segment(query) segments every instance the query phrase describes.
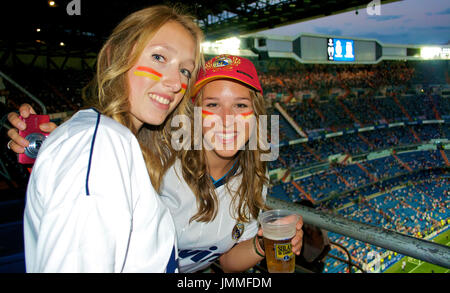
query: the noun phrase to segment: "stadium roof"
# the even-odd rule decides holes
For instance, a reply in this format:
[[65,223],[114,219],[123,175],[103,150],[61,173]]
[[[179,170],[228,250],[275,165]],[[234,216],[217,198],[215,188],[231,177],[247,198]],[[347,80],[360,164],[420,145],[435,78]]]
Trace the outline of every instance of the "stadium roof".
[[[183,0],[167,0],[163,1],[135,0],[131,1],[119,0],[97,0],[93,1],[79,0],[42,0],[24,1],[1,1],[0,9],[6,17],[0,18],[0,50],[9,54],[14,54],[19,51],[33,55],[60,56],[77,56],[81,57],[97,53],[101,46],[112,30],[123,18],[132,12],[151,5],[163,3],[172,4],[178,3],[186,7],[188,11],[196,17],[208,40],[214,40],[224,38],[233,35],[247,34],[288,24],[339,13],[350,10],[366,7],[371,1],[367,0],[350,0],[346,1],[328,0],[264,0],[256,1],[234,0],[199,0],[195,1]],[[68,15],[66,9],[69,3],[79,4],[80,10],[80,15]],[[398,0],[385,0],[382,4],[393,2]],[[0,57],[0,66],[2,60],[6,54]]]

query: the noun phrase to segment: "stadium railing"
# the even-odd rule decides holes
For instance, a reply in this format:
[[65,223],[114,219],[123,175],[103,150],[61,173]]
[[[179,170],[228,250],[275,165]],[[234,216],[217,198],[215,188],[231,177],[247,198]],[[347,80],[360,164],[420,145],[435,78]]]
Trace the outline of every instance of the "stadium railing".
[[377,246],[408,256],[427,262],[447,268],[450,268],[450,247],[426,240],[413,237],[390,230],[347,219],[340,215],[328,213],[299,205],[294,205],[285,201],[269,196],[268,195],[266,204],[270,207],[290,210],[302,215],[304,222],[326,230],[350,237]]

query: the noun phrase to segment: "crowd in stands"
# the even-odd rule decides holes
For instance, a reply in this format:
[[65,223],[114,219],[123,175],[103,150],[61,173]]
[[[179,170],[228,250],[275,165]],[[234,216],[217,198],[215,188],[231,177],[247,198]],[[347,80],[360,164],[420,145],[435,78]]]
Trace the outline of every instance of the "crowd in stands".
[[[384,193],[376,197],[369,199],[364,199],[358,204],[352,205],[339,211],[340,214],[349,219],[392,230],[411,236],[422,238],[449,224],[450,218],[450,203],[448,187],[450,183],[450,179],[433,176],[418,183],[412,183],[395,190]],[[345,236],[330,232],[329,233],[330,240],[345,246],[350,253],[353,261],[361,265],[368,263],[373,260],[375,255],[382,255],[387,250],[364,242],[355,240]],[[342,263],[337,262],[328,257],[325,270],[327,272],[343,272],[348,268]],[[339,250],[333,249],[330,253],[346,259]],[[388,255],[389,259],[395,254],[391,252]],[[397,260],[403,256],[399,255]]]
[[[89,71],[82,71],[71,69],[65,69],[64,71],[54,70],[44,70],[36,68],[17,68],[4,70],[6,74],[22,87],[42,102],[47,109],[47,113],[55,113],[69,111],[77,111],[86,104],[82,97],[82,88],[86,86],[94,74]],[[37,104],[25,93],[9,83],[5,82],[7,86],[8,94],[6,101],[6,108],[16,110],[19,105],[26,102],[33,105],[39,112],[42,108]]]
[[[420,124],[421,120],[449,119],[450,99],[436,94],[400,93],[392,92],[383,98],[367,95],[341,98],[331,97],[327,100],[315,99],[300,99],[294,103],[284,104],[280,101],[282,106],[304,132],[315,140],[290,145],[286,142],[301,138],[284,118],[280,116],[280,140],[285,142],[285,146],[280,148],[280,160],[268,163],[271,169],[312,170],[311,174],[295,181],[300,190],[290,182],[281,182],[270,189],[271,195],[294,202],[300,201],[308,196],[320,204],[319,208],[327,211],[336,210],[341,214],[351,219],[418,237],[429,235],[434,230],[448,225],[450,219],[449,178],[431,175],[425,172],[438,172],[447,166],[444,156],[450,157],[450,150],[441,151],[433,149],[394,153],[377,159],[359,161],[359,165],[354,163],[342,164],[327,164],[330,156],[336,154],[349,154],[353,156],[378,151],[418,145],[437,139],[445,139],[450,137],[450,126],[446,123]],[[386,251],[373,245],[329,232],[330,240],[340,243],[350,251],[352,260],[361,265],[368,263],[373,260],[375,255],[380,255]],[[321,134],[351,129],[355,127],[374,126],[397,122],[411,122],[416,120],[418,124],[376,128],[362,133],[348,133],[325,139]],[[328,257],[324,272],[348,272],[347,265]],[[286,91],[279,79],[281,75],[274,75],[271,80],[273,86],[269,90]],[[348,258],[341,250],[334,249],[329,253],[344,259]],[[401,256],[390,252],[388,261],[398,260]],[[318,171],[314,166],[328,165]],[[366,197],[376,195],[373,199]],[[271,113],[279,113],[274,109]]]
[[[450,133],[450,126],[447,124],[425,124],[406,127],[383,128],[361,133],[352,133],[325,139],[319,139],[303,143],[293,144],[280,148],[280,155],[282,160],[273,161],[269,162],[269,169],[283,168],[284,164],[291,166],[305,167],[316,164],[327,162],[329,156],[336,154],[349,154],[353,156],[369,152],[403,146],[407,146],[419,143],[413,133],[419,138],[420,142],[428,142],[431,140],[441,138],[448,138]],[[280,122],[280,141],[288,141],[286,131],[281,129],[287,129],[289,125],[284,125]],[[300,136],[294,136],[296,139]]]
[[355,97],[343,99],[331,99],[325,102],[317,100],[306,99],[297,103],[285,104],[283,106],[288,113],[296,122],[301,128],[309,134],[319,130],[331,132],[348,128],[352,128],[356,125],[361,127],[375,125],[397,122],[424,120],[435,120],[444,118],[443,116],[448,113],[450,103],[448,99],[437,95],[431,96],[422,95],[418,94],[413,96],[398,96],[400,97],[389,96],[380,98],[370,97]]
[[281,70],[270,70],[269,72],[260,74],[260,78],[263,85],[263,89],[267,92],[279,92],[318,89],[329,89],[335,87],[348,87],[375,88],[385,85],[394,85],[405,84],[411,79],[414,74],[414,68],[409,67],[407,63],[403,62],[380,62],[382,63],[371,65],[355,65],[349,66],[317,64],[298,64],[297,68],[288,72]]
[[[444,168],[446,164],[439,151],[420,151],[416,152],[404,153],[397,156],[397,158],[390,156],[368,161],[360,162],[359,165],[354,164],[331,166],[318,173],[314,173],[308,176],[295,180],[295,183],[315,201],[321,201],[329,198],[336,194],[344,193],[367,186],[374,183],[404,174],[437,168]],[[300,190],[296,190],[290,182],[281,182],[277,184],[282,188],[273,193],[283,198],[288,198],[292,201],[299,201],[305,197]],[[367,190],[369,194],[380,191],[380,188]],[[339,207],[334,204],[333,208]],[[411,170],[407,169],[408,166]]]

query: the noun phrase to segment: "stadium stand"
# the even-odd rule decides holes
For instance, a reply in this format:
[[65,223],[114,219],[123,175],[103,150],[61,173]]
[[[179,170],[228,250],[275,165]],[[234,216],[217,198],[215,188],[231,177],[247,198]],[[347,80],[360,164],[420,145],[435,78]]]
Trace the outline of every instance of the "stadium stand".
[[[448,150],[439,150],[435,143],[449,138],[449,125],[441,119],[448,118],[450,100],[438,94],[431,94],[411,85],[408,81],[415,75],[416,67],[398,63],[386,64],[369,69],[365,67],[358,73],[356,68],[347,69],[349,78],[348,83],[363,88],[368,86],[367,80],[352,78],[360,74],[367,77],[380,76],[375,87],[363,94],[354,90],[345,97],[333,95],[312,100],[304,95],[286,104],[281,97],[290,95],[287,90],[279,95],[285,88],[279,85],[293,83],[292,78],[284,80],[282,74],[264,76],[269,83],[267,90],[277,91],[277,100],[298,125],[308,134],[308,140],[295,144],[284,144],[280,150],[280,156],[286,165],[271,163],[270,168],[289,168],[292,174],[301,169],[296,180],[275,183],[270,191],[272,195],[281,199],[297,202],[305,198],[305,194],[299,191],[295,186],[300,186],[323,210],[332,210],[351,219],[390,229],[417,237],[424,237],[434,230],[448,225],[450,213],[448,194],[449,178],[445,177],[448,171]],[[353,261],[370,270],[367,264],[383,254],[383,271],[402,256],[371,245],[329,231],[329,239],[346,247],[351,253]],[[324,272],[349,272],[348,265],[328,257]],[[280,123],[283,140],[297,141],[300,137],[288,123]],[[329,159],[336,154],[347,155],[355,160],[342,163],[331,163]],[[338,78],[327,71],[317,75],[319,79],[324,77],[329,84],[336,85]],[[408,69],[395,79],[376,71],[387,72],[393,67],[396,76],[403,70]],[[317,65],[302,79],[316,78]],[[345,260],[345,253],[335,248],[330,253]],[[363,132],[350,130],[367,126],[379,126]],[[389,88],[383,96],[380,92],[380,86],[388,84]],[[368,159],[368,154],[383,153],[379,158]],[[332,137],[326,137],[326,134],[340,132],[344,132]],[[301,80],[296,86],[301,87],[305,81]],[[318,88],[325,85],[318,81]],[[434,121],[425,125],[422,121]],[[286,77],[292,75],[285,72]]]
[[[341,214],[351,219],[394,230],[416,237],[425,237],[434,231],[448,226],[450,217],[448,165],[450,150],[438,148],[440,141],[450,138],[450,128],[448,122],[450,111],[450,98],[410,83],[420,74],[425,75],[421,66],[403,62],[382,62],[376,65],[327,66],[298,64],[293,72],[280,68],[276,71],[263,73],[261,78],[267,100],[268,114],[280,116],[280,158],[269,163],[269,172],[284,170],[283,175],[272,177],[269,195],[291,202],[309,199],[320,209]],[[16,157],[5,147],[7,139],[4,135],[1,140],[1,156],[10,179],[3,182],[4,188],[21,190],[0,202],[0,216],[0,271],[23,271],[22,216],[24,190],[28,177],[28,171],[23,166],[16,164]],[[70,70],[62,74],[58,71],[35,69],[26,70],[8,68],[7,73],[44,102],[50,113],[70,113],[84,106],[85,102],[81,97],[81,89],[92,76],[93,72]],[[367,266],[379,256],[384,260],[384,269],[400,259],[401,255],[329,231],[330,240],[347,248],[353,262],[370,271],[372,267]],[[23,102],[31,103],[38,109],[24,94],[12,87],[7,87],[5,104],[0,104],[2,115],[14,110]],[[330,257],[326,261],[323,273],[350,272],[346,264]],[[274,105],[276,101],[307,135],[307,139],[298,133]],[[345,259],[347,254],[341,249],[334,245],[329,254]],[[369,128],[362,132],[353,130],[364,127]],[[353,267],[351,272],[358,271]]]

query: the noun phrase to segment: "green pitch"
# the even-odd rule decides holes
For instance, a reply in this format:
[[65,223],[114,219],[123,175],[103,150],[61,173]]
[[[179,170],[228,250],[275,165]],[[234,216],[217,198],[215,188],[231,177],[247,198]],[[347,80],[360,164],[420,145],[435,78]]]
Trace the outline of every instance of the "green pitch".
[[[432,264],[414,259],[410,257],[405,257],[390,267],[385,273],[433,273],[431,272],[438,273],[449,273],[450,269],[449,269]],[[447,231],[436,237],[431,241],[449,246],[450,246],[450,230]],[[406,265],[403,271],[402,269],[402,263],[405,259]]]

